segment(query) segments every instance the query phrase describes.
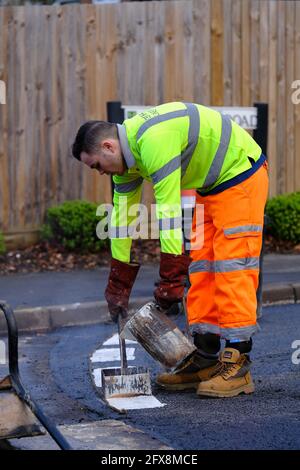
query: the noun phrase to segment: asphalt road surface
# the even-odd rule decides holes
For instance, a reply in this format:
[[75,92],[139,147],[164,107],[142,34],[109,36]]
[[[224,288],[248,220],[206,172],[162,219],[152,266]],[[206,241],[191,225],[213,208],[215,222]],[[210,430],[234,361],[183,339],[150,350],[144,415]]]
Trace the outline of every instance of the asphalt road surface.
[[[287,305],[265,308],[260,322],[261,330],[255,338],[252,356],[253,364],[253,374],[256,385],[256,393],[248,396],[243,395],[232,399],[212,399],[200,398],[193,392],[169,392],[161,390],[153,384],[154,395],[167,406],[160,408],[130,411],[124,416],[110,410],[98,398],[92,386],[88,370],[89,364],[89,356],[117,331],[113,324],[61,329],[49,334],[34,336],[24,336],[20,338],[20,367],[23,380],[28,386],[33,396],[53,420],[58,424],[83,423],[91,421],[107,419],[121,420],[128,424],[145,432],[171,448],[180,450],[221,449],[300,449],[300,364],[294,364],[300,356],[292,346],[295,341],[300,339],[300,305]],[[160,368],[138,345],[135,361],[130,364],[150,366],[153,380]],[[0,366],[0,377],[4,375],[4,366]],[[184,320],[180,317],[179,324],[184,328]]]

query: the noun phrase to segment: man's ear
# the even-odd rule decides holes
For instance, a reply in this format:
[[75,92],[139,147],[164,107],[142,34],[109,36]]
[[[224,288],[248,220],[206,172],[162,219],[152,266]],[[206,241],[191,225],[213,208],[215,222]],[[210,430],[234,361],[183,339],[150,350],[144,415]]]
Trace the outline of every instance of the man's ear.
[[102,141],[101,144],[102,149],[109,152],[113,152],[115,149],[114,143],[113,141],[109,139],[106,139]]

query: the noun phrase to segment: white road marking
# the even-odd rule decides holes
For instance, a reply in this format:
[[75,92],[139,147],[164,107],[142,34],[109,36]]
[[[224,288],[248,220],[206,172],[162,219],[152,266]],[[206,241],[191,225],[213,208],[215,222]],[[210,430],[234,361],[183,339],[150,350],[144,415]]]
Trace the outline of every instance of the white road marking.
[[[114,334],[113,336],[103,343],[103,346],[106,346],[119,345],[119,336],[118,334]],[[126,338],[126,344],[137,344],[137,341],[127,340]]]
[[[91,358],[91,363],[98,362],[114,362],[119,361],[121,360],[120,355],[120,350],[117,348],[105,348],[97,350],[93,353],[93,354]],[[135,359],[135,348],[126,348],[127,360],[130,361]]]
[[95,386],[101,388],[102,386],[102,370],[101,368],[97,368],[92,371],[94,380]]
[[107,400],[110,406],[120,410],[128,410],[141,409],[152,408],[163,407],[167,404],[163,404],[152,395],[139,395],[141,396],[122,398],[111,398]]
[[[146,409],[163,407],[167,404],[162,403],[152,395],[139,395],[141,396],[117,398],[111,398],[107,400],[108,404],[116,410],[129,410]],[[103,348],[95,351],[91,357],[91,363],[106,362],[120,362],[120,352],[119,348]],[[94,384],[97,388],[102,388],[102,370],[104,370],[112,367],[112,364],[111,367],[103,368],[94,368],[92,372]],[[103,346],[114,346],[119,344],[119,339],[118,334],[115,334],[103,343]],[[135,348],[126,347],[127,360],[131,361],[135,359]],[[126,339],[126,344],[137,344],[136,341]],[[120,363],[116,366],[119,367]]]

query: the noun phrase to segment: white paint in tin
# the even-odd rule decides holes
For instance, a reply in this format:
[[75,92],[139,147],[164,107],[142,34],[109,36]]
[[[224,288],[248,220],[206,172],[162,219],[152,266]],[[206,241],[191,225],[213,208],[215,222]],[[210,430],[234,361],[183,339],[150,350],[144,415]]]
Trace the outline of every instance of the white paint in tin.
[[[104,348],[102,349],[96,350],[93,354],[91,358],[91,362],[93,363],[98,362],[114,362],[119,361],[121,360],[120,356],[120,352],[119,348]],[[135,348],[126,348],[126,352],[127,358],[128,361],[136,359],[135,358]]]
[[[119,345],[119,336],[118,334],[114,334],[113,336],[103,343],[103,346],[108,346]],[[137,344],[137,341],[127,340],[126,338],[126,344]]]

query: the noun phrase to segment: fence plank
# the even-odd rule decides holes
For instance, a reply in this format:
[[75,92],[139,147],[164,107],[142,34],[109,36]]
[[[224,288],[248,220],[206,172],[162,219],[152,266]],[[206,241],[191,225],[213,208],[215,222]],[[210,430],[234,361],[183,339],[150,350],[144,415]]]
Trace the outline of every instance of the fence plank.
[[57,153],[59,129],[59,108],[57,84],[57,76],[59,72],[57,65],[58,59],[58,49],[56,46],[58,27],[57,9],[52,7],[49,11],[50,15],[50,39],[49,37],[51,51],[50,54],[50,66],[48,79],[50,82],[48,89],[49,96],[48,97],[50,109],[48,122],[50,135],[49,144],[49,179],[50,177],[49,191],[51,195],[51,204],[56,204],[59,200],[58,175],[57,168],[58,162]]
[[286,192],[292,192],[295,187],[295,172],[294,131],[294,105],[291,99],[291,85],[294,80],[295,75],[294,58],[294,43],[295,37],[294,33],[295,15],[295,2],[286,2],[286,53],[285,51],[286,59],[286,89],[285,93],[286,105],[286,136],[285,143],[286,147],[285,156],[286,182]]
[[211,104],[215,106],[223,106],[223,99],[224,93],[222,76],[223,78],[223,4],[222,0],[212,0],[211,5]]
[[25,163],[27,160],[24,154],[25,144],[26,109],[25,104],[25,62],[26,58],[25,43],[25,27],[24,8],[15,11],[16,56],[16,72],[15,79],[17,85],[15,89],[16,105],[15,121],[14,125],[15,143],[16,178],[15,197],[18,202],[18,207],[14,207],[14,222],[16,226],[24,227],[25,221],[25,204],[27,200],[26,176],[27,170]]
[[193,62],[194,84],[194,101],[207,105],[211,104],[211,84],[210,86],[211,76],[210,60],[211,54],[210,28],[211,20],[211,4],[210,0],[194,0],[193,5],[193,16],[194,20],[193,29],[194,46]]
[[242,93],[241,93],[243,77],[242,76],[242,70],[241,66],[242,62],[241,47],[241,2],[238,0],[233,0],[232,7],[232,105],[240,105],[241,101]]
[[[96,69],[96,63],[95,59],[96,55],[96,30],[95,5],[86,5],[86,51],[88,51],[86,59],[86,70],[88,86],[87,89],[87,105],[88,113],[87,120],[94,120],[98,118],[96,99],[96,88],[97,84]],[[84,189],[85,199],[90,200],[93,198],[96,187],[96,182],[95,175],[86,168],[84,168]]]
[[[182,17],[183,24],[182,25],[183,29],[182,33],[183,37],[182,54],[182,68],[183,74],[181,71],[182,83],[182,87],[181,94],[185,101],[192,102],[194,98],[193,92],[193,88],[194,78],[193,69],[191,65],[193,61],[193,51],[194,47],[193,34],[193,12],[191,7],[190,9],[188,5],[185,1],[181,7],[181,12],[179,9],[179,16],[177,17],[177,21],[180,22],[180,17]],[[178,63],[178,70],[180,70],[180,63]]]
[[233,102],[232,94],[234,93],[233,88],[233,60],[232,62],[233,51],[232,36],[233,38],[232,29],[232,0],[227,0],[226,3],[224,1],[224,70],[223,74],[224,90],[224,105],[231,106]]
[[10,181],[9,176],[9,167],[8,144],[8,112],[10,95],[9,91],[12,84],[8,79],[7,55],[8,53],[8,23],[12,21],[12,10],[8,8],[0,8],[0,28],[1,32],[0,53],[0,80],[3,80],[6,86],[6,105],[0,105],[0,127],[1,131],[0,146],[0,202],[1,200],[0,209],[0,226],[7,231],[9,226],[9,211],[10,207],[9,192],[9,185]]
[[[57,178],[57,182],[58,202],[63,202],[66,198],[66,189],[67,185],[65,180],[64,165],[65,162],[64,157],[65,147],[66,149],[65,141],[64,122],[65,124],[66,116],[65,95],[64,90],[66,79],[64,52],[64,47],[57,47],[56,64],[54,67],[58,72],[56,78],[57,102],[58,104],[57,117],[59,133],[58,131],[57,156],[56,154],[57,164],[53,163],[53,171]],[[64,15],[65,9],[60,6],[56,7],[57,39],[60,43],[64,43]]]
[[242,25],[241,29],[242,39],[242,98],[241,103],[243,106],[247,106],[252,105],[251,100],[250,77],[251,72],[250,69],[250,59],[251,55],[250,36],[250,0],[244,0],[242,3]]
[[[294,150],[295,160],[295,186],[293,190],[300,191],[300,103],[294,105],[294,124],[295,146]],[[300,80],[300,2],[295,2],[295,42],[294,55],[295,71],[294,80]],[[298,90],[298,100],[300,96],[300,94]],[[293,92],[295,91],[293,88]]]
[[144,53],[145,57],[144,67],[145,65],[144,73],[147,78],[144,82],[144,99],[146,105],[155,105],[163,102],[163,90],[162,73],[164,61],[164,49],[165,45],[164,40],[164,4],[159,4],[156,2],[146,2],[146,19],[145,38],[146,44],[152,44],[152,47],[145,47]]
[[277,130],[277,27],[278,7],[277,0],[272,0],[269,4],[269,38],[268,42],[269,44],[269,91],[268,95],[269,111],[268,142],[268,159],[270,167],[270,196],[274,196],[277,191],[277,144],[276,140]]
[[11,77],[14,77],[16,73],[16,45],[15,22],[15,9],[12,7],[12,19],[8,24],[8,55],[7,70],[9,79],[8,84],[8,94],[7,99],[9,104],[8,109],[8,127],[9,131],[8,142],[8,154],[9,176],[9,212],[8,223],[10,227],[17,227],[17,223],[15,219],[15,214],[16,204],[14,204],[15,200],[16,176],[16,162],[15,155],[16,157],[15,136],[15,121],[16,123],[15,113],[17,108],[16,93],[16,88],[21,85],[15,80],[11,80]]
[[278,3],[278,18],[281,18],[278,22],[278,48],[277,52],[278,56],[277,65],[277,84],[278,90],[277,101],[278,105],[277,122],[278,123],[276,136],[277,140],[277,192],[284,193],[286,189],[285,164],[286,144],[285,134],[286,132],[286,116],[285,112],[286,106],[286,98],[285,94],[286,88],[286,39],[285,32],[286,10],[286,2],[281,0]]
[[259,3],[260,10],[259,33],[259,53],[260,57],[259,61],[260,77],[260,89],[259,96],[260,100],[266,102],[268,99],[269,77],[268,74],[269,67],[268,66],[268,43],[269,11],[269,3],[264,1]]
[[259,100],[260,71],[258,64],[259,64],[259,4],[259,0],[252,0],[250,4],[250,10],[251,32],[251,41],[250,45],[251,55],[251,78],[250,82],[251,98],[252,103]]
[[176,4],[174,2],[170,2],[170,5],[168,5],[168,13],[165,17],[165,58],[163,75],[164,79],[164,87],[163,100],[166,102],[171,101],[175,99],[176,93],[176,81],[174,78],[174,66],[176,59],[176,47],[175,38],[176,34],[175,25],[175,15],[176,11],[175,8]]

